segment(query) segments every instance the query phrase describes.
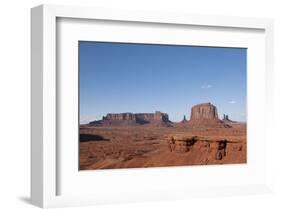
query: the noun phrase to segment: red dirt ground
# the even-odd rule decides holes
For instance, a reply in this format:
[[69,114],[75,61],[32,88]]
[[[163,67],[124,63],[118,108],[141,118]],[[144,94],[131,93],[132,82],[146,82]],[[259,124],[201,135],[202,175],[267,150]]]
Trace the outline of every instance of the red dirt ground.
[[[127,168],[162,167],[167,166],[203,165],[214,164],[231,164],[246,163],[246,155],[247,151],[246,142],[246,124],[239,123],[231,124],[232,128],[215,127],[211,128],[193,128],[187,125],[181,124],[174,124],[173,127],[156,127],[151,125],[129,126],[106,126],[96,127],[85,125],[80,126],[80,170],[108,169]],[[180,149],[170,150],[171,137],[184,142],[185,138],[195,136],[198,140],[186,149]],[[219,141],[226,141],[225,147],[220,147]]]

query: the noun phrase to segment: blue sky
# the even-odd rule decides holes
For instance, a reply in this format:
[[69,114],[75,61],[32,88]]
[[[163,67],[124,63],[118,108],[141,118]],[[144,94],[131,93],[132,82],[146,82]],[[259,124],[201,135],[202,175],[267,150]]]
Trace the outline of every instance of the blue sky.
[[220,118],[224,114],[228,114],[231,119],[239,121],[246,121],[246,66],[247,50],[243,48],[226,48],[170,45],[128,44],[123,43],[89,42],[79,42],[79,65],[80,87],[80,123],[87,123],[93,120],[98,120],[108,113],[133,112],[152,112],[159,110],[169,114],[170,120],[175,121],[180,121],[185,114],[189,119],[192,106],[199,103],[210,102],[217,106]]

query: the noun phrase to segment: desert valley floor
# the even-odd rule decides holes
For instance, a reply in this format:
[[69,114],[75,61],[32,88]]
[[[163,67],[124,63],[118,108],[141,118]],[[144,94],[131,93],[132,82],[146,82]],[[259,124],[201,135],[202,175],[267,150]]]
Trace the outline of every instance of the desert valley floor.
[[80,128],[80,170],[102,169],[129,168],[160,167],[167,166],[201,165],[216,164],[227,164],[246,163],[246,124],[240,123],[233,123],[230,128],[220,127],[193,128],[182,124],[174,124],[173,126],[165,127],[149,125],[145,125],[133,126],[129,125],[125,126],[96,126],[82,125]]

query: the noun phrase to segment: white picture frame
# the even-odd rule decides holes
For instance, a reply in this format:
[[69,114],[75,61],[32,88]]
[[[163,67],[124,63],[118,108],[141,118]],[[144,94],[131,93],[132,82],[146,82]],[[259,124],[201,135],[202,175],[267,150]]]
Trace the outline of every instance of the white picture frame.
[[[200,187],[195,184],[195,188],[177,188],[177,187],[160,190],[155,189],[155,193],[145,192],[141,194],[132,194],[133,192],[126,191],[122,192],[112,192],[112,196],[104,194],[105,195],[95,196],[81,193],[78,195],[66,195],[58,193],[58,186],[64,180],[59,177],[62,164],[58,166],[60,154],[57,142],[58,138],[57,126],[58,114],[58,101],[57,89],[60,83],[57,78],[57,72],[58,66],[57,55],[58,45],[57,41],[58,31],[58,19],[68,19],[112,21],[136,23],[152,23],[156,25],[179,26],[197,26],[209,28],[216,27],[226,29],[230,32],[235,29],[263,31],[264,51],[264,67],[261,68],[266,76],[263,80],[265,86],[261,91],[265,96],[263,109],[266,113],[263,119],[266,126],[265,135],[262,135],[266,142],[266,149],[270,140],[274,139],[274,128],[272,128],[271,123],[274,102],[272,93],[273,89],[273,21],[269,19],[246,18],[236,17],[223,17],[166,13],[158,13],[142,11],[128,11],[67,6],[42,5],[31,9],[31,51],[32,61],[31,65],[32,99],[31,108],[32,112],[31,125],[32,134],[31,135],[31,199],[32,203],[43,208],[52,207],[70,206],[133,201],[175,199],[193,197],[221,195],[248,194],[270,192],[271,184],[271,177],[269,155],[267,148],[265,166],[258,172],[263,173],[266,177],[252,184],[245,182],[245,184],[239,184],[204,187]],[[155,174],[163,176],[163,172],[169,172],[168,168],[161,170],[157,170]],[[138,176],[143,171],[136,171],[131,175]],[[184,174],[183,167],[176,172]],[[119,193],[123,194],[121,197]]]

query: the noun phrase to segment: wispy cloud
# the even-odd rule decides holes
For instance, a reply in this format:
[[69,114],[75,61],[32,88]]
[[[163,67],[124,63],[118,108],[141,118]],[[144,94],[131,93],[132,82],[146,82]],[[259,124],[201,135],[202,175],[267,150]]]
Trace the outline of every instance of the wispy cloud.
[[212,88],[212,85],[208,84],[209,85],[203,85],[202,84],[201,89],[208,89]]
[[234,100],[232,100],[228,102],[230,103],[228,104],[236,104],[238,102]]

